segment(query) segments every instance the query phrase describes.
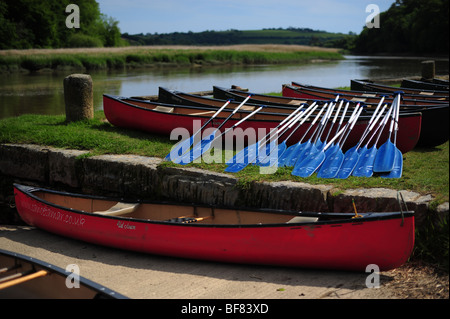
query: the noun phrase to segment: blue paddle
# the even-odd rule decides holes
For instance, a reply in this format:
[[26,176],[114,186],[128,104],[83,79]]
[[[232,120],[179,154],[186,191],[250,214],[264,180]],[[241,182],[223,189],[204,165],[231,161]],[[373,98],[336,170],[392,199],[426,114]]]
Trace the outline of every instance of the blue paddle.
[[[385,114],[385,115],[379,126],[377,128],[368,141],[364,149],[361,150],[360,154],[360,158],[352,174],[353,176],[362,177],[371,177],[373,174],[373,164],[377,151],[377,145],[380,137],[383,131],[388,119],[389,119],[392,108]],[[377,138],[375,142],[371,148],[367,148],[370,143],[372,139],[376,134],[379,129]],[[384,111],[384,107],[383,110],[380,114]],[[386,103],[385,107],[388,105]]]
[[[264,153],[260,152],[258,154],[258,159],[256,164],[262,166],[274,166],[274,165],[278,166],[278,160],[282,153],[283,154],[287,147],[286,144],[286,139],[281,143],[277,145],[276,140],[278,140],[282,137],[284,133],[288,132],[292,127],[304,114],[304,112],[301,112],[288,121],[284,126],[279,129],[280,133],[275,135],[275,139],[266,146]],[[272,134],[270,140],[273,136]]]
[[[324,147],[326,143],[326,141],[328,141],[329,136],[331,132],[332,131],[335,124],[341,108],[343,104],[344,100],[341,100],[341,101],[333,119],[330,127],[327,133],[327,135],[324,140],[324,144],[323,142],[322,147]],[[335,145],[333,144],[334,145],[327,149],[329,150]],[[339,131],[339,127],[336,131],[336,132]]]
[[[350,132],[353,127],[352,123],[356,123],[357,118],[362,110],[360,107],[360,103],[358,103],[353,112],[349,120],[346,124],[343,129],[347,133],[344,135],[346,136],[342,135],[337,144],[333,146],[335,149],[335,151],[329,153],[325,150],[326,159],[324,161],[318,173],[318,177],[323,178],[334,178],[337,174],[341,166],[344,159],[344,155],[342,151],[341,147],[345,142]],[[344,117],[345,110],[343,115]]]
[[[325,152],[340,135],[347,129],[347,125],[339,131],[333,138],[323,149],[316,152],[303,159],[300,163],[296,163],[291,175],[302,177],[308,177],[312,175],[323,162],[325,159]],[[357,119],[355,116],[353,124],[355,123]]]
[[349,177],[352,173],[356,166],[360,158],[360,148],[363,142],[366,138],[377,122],[382,114],[384,110],[385,106],[383,107],[382,111],[378,113],[379,108],[384,99],[383,97],[372,115],[364,131],[360,140],[357,145],[351,148],[345,153],[343,162],[338,172],[335,177],[341,179],[345,179]]
[[[339,143],[341,140],[343,136],[344,135],[342,135],[337,144],[333,143],[331,147],[328,148],[325,152],[325,153],[327,157],[335,153],[339,148]],[[343,99],[342,98],[341,103],[345,101],[347,102],[343,112],[336,131],[337,133],[340,129],[342,125],[344,119],[350,102],[345,100],[346,99]]]
[[336,99],[335,101],[331,102],[328,108],[326,113],[323,118],[321,122],[322,124],[315,142],[314,145],[318,150],[321,150],[325,145],[326,139],[322,142],[321,138],[323,133],[326,129],[327,123],[331,117],[333,111],[337,101]]
[[[306,131],[303,135],[299,142],[290,146],[289,149],[289,155],[285,156],[284,160],[284,166],[293,166],[294,163],[295,165],[296,157],[295,160],[293,159],[296,155],[297,152],[300,152],[300,148],[304,147],[303,139],[305,138],[315,122],[315,120],[312,121]],[[306,120],[316,109],[319,105],[318,103],[314,102],[315,106],[313,110],[301,121],[299,125],[301,126]],[[321,115],[316,115],[316,119]]]
[[[241,158],[243,159],[238,162],[232,162],[225,170],[225,172],[230,172],[235,173],[240,171],[246,167],[249,163],[253,163],[257,158],[260,149],[266,145],[262,145],[263,141],[269,136],[272,136],[274,131],[281,125],[290,119],[294,114],[290,114],[287,118],[282,121],[278,126],[270,131],[266,136],[256,143],[250,148],[248,150]],[[301,113],[305,115],[306,111]]]
[[[280,166],[285,166],[286,161],[288,157],[292,154],[292,152],[297,144],[290,145],[292,146],[287,147],[285,151],[281,154],[279,156],[277,165]],[[291,132],[287,138],[285,139],[286,143],[292,136],[302,125],[309,117],[310,114],[314,111],[317,106],[316,107],[316,102],[313,102],[310,107],[314,106],[314,109],[308,114],[306,114],[307,111],[308,113],[309,107],[305,112],[305,118],[301,121],[297,124],[297,125]]]
[[243,163],[247,161],[248,161],[248,157],[251,152],[256,151],[259,147],[258,145],[275,131],[293,116],[294,116],[296,112],[302,109],[302,107],[300,107],[284,119],[274,128],[270,130],[270,132],[263,138],[259,141],[255,143],[249,145],[241,150],[230,159],[226,161],[226,164],[229,165],[237,163]]
[[[391,142],[391,138],[395,117],[394,111],[392,114],[392,119],[390,124],[389,135],[388,140],[382,145],[380,147],[378,151],[374,160],[374,164],[373,171],[378,173],[389,172],[393,169],[395,156],[396,152],[396,147],[392,141]],[[398,94],[394,100],[394,105],[395,103],[394,109],[399,104],[400,94]]]
[[[381,174],[382,179],[383,178],[400,178],[402,174],[403,164],[403,156],[401,151],[396,147],[395,154],[394,161],[393,169],[388,173]],[[398,129],[398,121],[400,105],[400,98],[398,98],[398,103],[396,107],[396,116],[394,134],[394,145],[396,146],[396,142]]]
[[187,151],[188,151],[194,142],[196,135],[200,133],[218,114],[222,112],[225,107],[230,103],[229,99],[208,121],[203,124],[203,126],[190,137],[180,142],[173,146],[171,150],[164,160],[175,160],[179,157],[180,157]]
[[297,162],[299,158],[302,158],[303,154],[311,147],[312,143],[311,143],[315,135],[319,128],[319,125],[315,127],[315,129],[311,136],[308,140],[307,142],[302,143],[303,140],[307,135],[310,129],[315,126],[316,121],[319,119],[322,113],[325,109],[327,106],[327,104],[325,104],[316,116],[299,142],[298,142],[296,147],[293,151],[290,156],[285,162],[285,166],[294,166],[296,162]]
[[[180,157],[179,157],[174,161],[175,163],[185,165],[193,161],[199,157],[208,150],[211,146],[216,137],[217,132],[219,132],[222,127],[247,101],[251,96],[250,94],[244,101],[239,104],[239,106],[235,108],[227,118],[220,124],[218,128],[214,129],[213,132],[204,137],[200,142],[193,146],[191,150]],[[219,137],[221,136],[230,129],[235,127],[243,121],[241,120],[218,136]],[[246,119],[256,113],[255,111],[243,119]],[[256,111],[258,111],[263,107],[261,107]]]

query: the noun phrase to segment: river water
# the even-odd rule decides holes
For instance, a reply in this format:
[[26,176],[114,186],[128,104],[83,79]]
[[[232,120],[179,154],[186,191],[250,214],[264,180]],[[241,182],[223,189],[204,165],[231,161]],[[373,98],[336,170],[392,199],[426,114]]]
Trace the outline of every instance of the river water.
[[[240,65],[205,67],[165,67],[145,69],[133,69],[109,71],[98,71],[90,73],[93,79],[94,87],[94,109],[102,109],[102,97],[103,93],[125,96],[157,95],[159,86],[181,91],[188,92],[211,90],[213,85],[227,87],[238,85],[256,93],[265,93],[280,92],[282,85],[294,81],[306,84],[328,87],[337,87],[350,86],[350,80],[366,78],[372,79],[395,78],[414,76],[421,76],[421,62],[430,58],[422,57],[384,57],[346,56],[345,60],[329,62],[320,62],[291,65],[256,65],[246,66]],[[39,114],[64,114],[63,79],[69,74],[60,72],[50,72],[33,74],[0,74],[0,119],[28,113]],[[448,74],[448,59],[434,59],[436,63],[436,74]]]

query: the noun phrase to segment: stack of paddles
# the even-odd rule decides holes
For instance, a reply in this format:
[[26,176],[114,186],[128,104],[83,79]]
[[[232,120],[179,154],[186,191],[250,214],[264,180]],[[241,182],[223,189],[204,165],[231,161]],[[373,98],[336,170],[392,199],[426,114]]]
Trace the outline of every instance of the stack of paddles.
[[[384,97],[381,98],[366,127],[358,143],[344,153],[342,148],[365,106],[358,103],[354,108],[348,121],[343,124],[350,103],[345,100],[339,100],[339,96],[323,105],[317,113],[320,103],[303,104],[292,112],[265,136],[256,142],[247,146],[226,162],[227,166],[225,172],[237,173],[250,164],[259,166],[292,167],[292,175],[303,177],[308,177],[315,173],[320,178],[335,178],[344,179],[350,176],[369,177],[375,175],[387,178],[400,178],[402,174],[403,162],[403,155],[396,145],[401,92],[397,92],[392,104],[384,103]],[[261,106],[232,126],[220,133],[221,127],[249,100],[249,95],[215,130],[193,146],[195,137],[220,113],[226,108],[230,101],[226,102],[200,129],[187,139],[182,141],[175,145],[165,159],[184,165],[189,163],[198,158],[210,148],[213,141],[235,128],[261,110],[265,106]],[[309,118],[314,116],[308,128],[300,139],[287,148],[287,142],[293,135]],[[390,120],[388,140],[377,149],[379,140],[389,121]],[[334,137],[329,138],[336,122],[338,126]],[[286,132],[291,132],[282,142],[277,143]],[[306,139],[311,129],[315,129],[307,140]]]

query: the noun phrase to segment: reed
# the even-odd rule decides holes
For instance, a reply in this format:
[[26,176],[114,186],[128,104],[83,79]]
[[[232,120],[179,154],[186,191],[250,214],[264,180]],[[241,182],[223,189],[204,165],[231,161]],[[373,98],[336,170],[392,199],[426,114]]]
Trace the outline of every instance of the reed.
[[296,50],[288,49],[284,50],[267,48],[267,50],[246,48],[233,49],[224,47],[206,48],[195,47],[189,48],[153,48],[143,48],[111,50],[75,50],[71,52],[67,50],[30,50],[28,54],[22,51],[5,51],[0,54],[0,72],[7,72],[24,71],[35,72],[46,69],[53,70],[66,69],[81,70],[86,71],[104,69],[117,69],[127,67],[144,67],[166,65],[177,66],[198,65],[233,64],[267,64],[298,63],[315,60],[332,60],[343,59],[342,55],[336,51],[330,50]]

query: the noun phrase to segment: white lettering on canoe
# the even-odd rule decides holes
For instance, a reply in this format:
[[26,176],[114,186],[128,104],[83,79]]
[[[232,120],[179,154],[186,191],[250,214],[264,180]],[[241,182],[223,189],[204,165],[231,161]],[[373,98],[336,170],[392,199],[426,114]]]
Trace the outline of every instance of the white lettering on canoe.
[[118,221],[117,223],[117,227],[121,229],[134,230],[137,228],[133,225],[128,224],[130,223],[121,222],[123,221]]
[[24,208],[26,208],[43,217],[67,224],[82,227],[84,224],[86,219],[81,216],[78,216],[62,212],[52,207],[45,206],[34,203],[24,202],[23,204]]

